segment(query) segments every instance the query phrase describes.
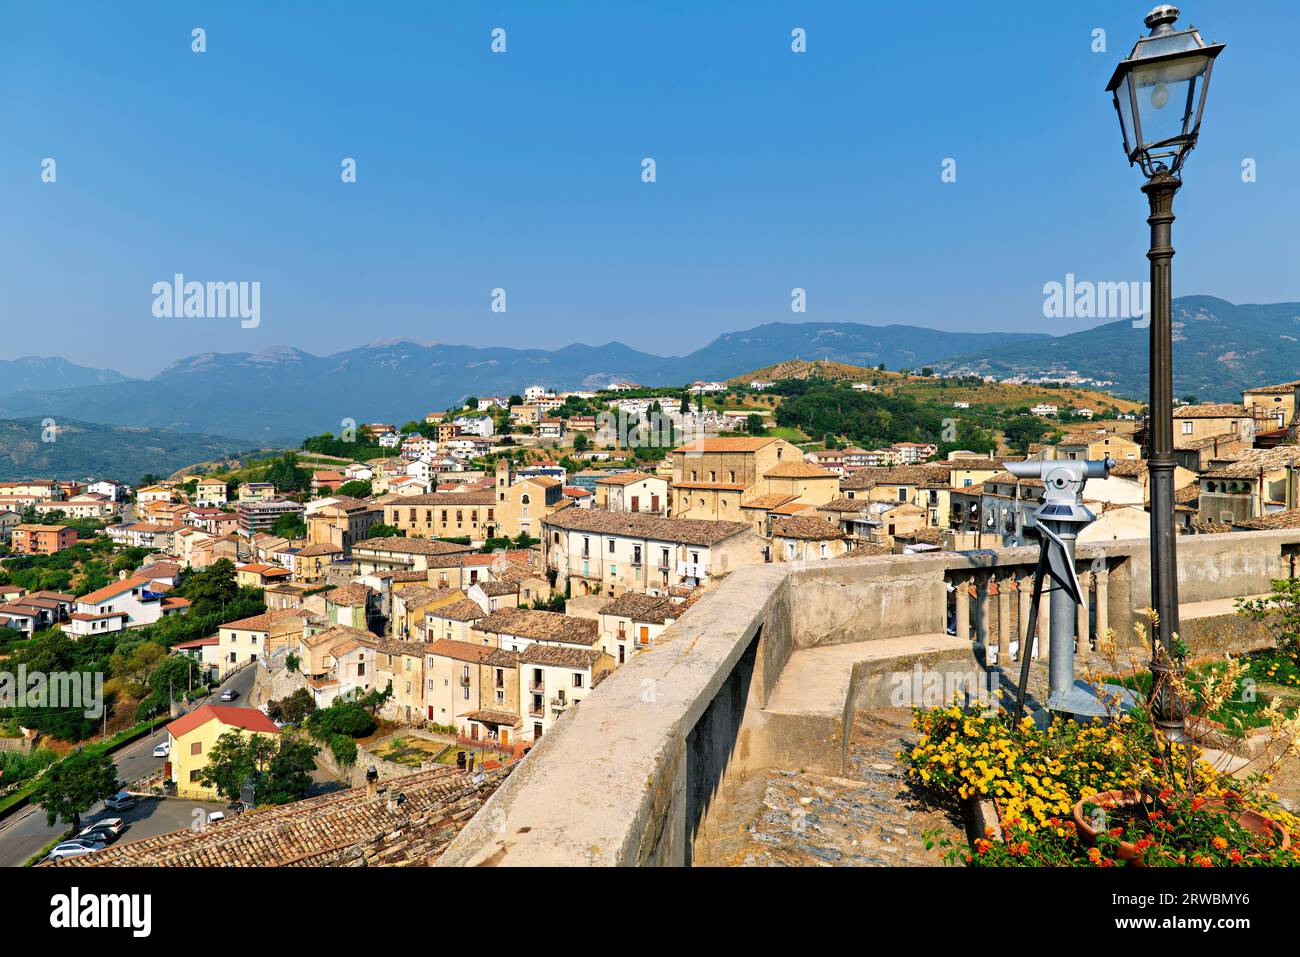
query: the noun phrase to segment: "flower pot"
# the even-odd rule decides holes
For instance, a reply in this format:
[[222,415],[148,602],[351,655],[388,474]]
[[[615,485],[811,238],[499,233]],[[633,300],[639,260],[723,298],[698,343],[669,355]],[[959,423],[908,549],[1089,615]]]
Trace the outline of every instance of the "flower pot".
[[[1290,845],[1290,839],[1285,829],[1266,816],[1254,810],[1242,808],[1238,799],[1234,802],[1221,796],[1212,796],[1206,799],[1206,807],[1213,810],[1228,809],[1235,811],[1233,817],[1242,828],[1257,836],[1271,836],[1281,850],[1286,850]],[[1102,792],[1078,801],[1071,811],[1078,835],[1085,843],[1094,844],[1099,832],[1086,820],[1083,810],[1085,803],[1100,805],[1129,806],[1142,803],[1142,793],[1136,790]],[[1137,849],[1134,843],[1120,840],[1117,853],[1121,859],[1135,862],[1135,866],[1140,866]]]

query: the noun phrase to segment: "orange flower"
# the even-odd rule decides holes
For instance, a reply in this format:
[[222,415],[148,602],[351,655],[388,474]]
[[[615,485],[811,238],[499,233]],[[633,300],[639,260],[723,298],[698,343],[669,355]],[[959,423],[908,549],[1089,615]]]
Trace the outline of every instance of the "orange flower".
[[1212,844],[1216,849],[1223,850],[1228,847],[1228,843],[1226,839],[1221,836],[1217,835],[1212,839]]
[[1090,861],[1094,864],[1100,863],[1102,857],[1100,849],[1096,847],[1089,848],[1088,855],[1087,855]]

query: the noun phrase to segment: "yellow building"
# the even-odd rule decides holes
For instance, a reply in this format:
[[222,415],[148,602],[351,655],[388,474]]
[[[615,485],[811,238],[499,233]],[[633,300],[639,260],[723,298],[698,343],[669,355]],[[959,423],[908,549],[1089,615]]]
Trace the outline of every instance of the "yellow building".
[[208,762],[209,755],[221,736],[232,731],[243,737],[257,735],[273,738],[278,736],[279,730],[269,718],[257,709],[227,706],[204,705],[167,724],[169,754],[165,772],[176,785],[178,797],[196,800],[215,800],[219,797],[215,789],[202,784],[199,777]]
[[723,437],[694,441],[673,451],[673,477],[670,489],[669,514],[673,517],[734,521],[744,521],[740,508],[742,502],[767,491],[764,475],[785,463],[802,462],[802,451],[784,439],[765,437]]
[[499,534],[501,523],[498,517],[497,497],[493,490],[473,490],[461,492],[445,492],[403,497],[393,501],[386,501],[383,506],[385,524],[403,530],[409,537],[436,538],[469,538],[471,542],[480,543]]
[[1139,460],[1142,455],[1141,446],[1130,438],[1118,434],[1105,429],[1098,429],[1066,434],[1057,445],[1057,458],[1064,460],[1100,460],[1108,457],[1116,461]]
[[1289,427],[1295,419],[1297,407],[1297,394],[1300,394],[1300,380],[1243,391],[1243,405],[1256,422],[1259,431],[1269,431]]

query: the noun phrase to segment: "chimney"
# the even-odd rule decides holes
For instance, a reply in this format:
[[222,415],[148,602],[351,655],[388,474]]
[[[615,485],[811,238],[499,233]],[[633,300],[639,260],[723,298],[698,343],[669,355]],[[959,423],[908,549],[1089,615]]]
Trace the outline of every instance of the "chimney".
[[372,763],[365,774],[367,798],[373,798],[377,796],[378,792],[378,785],[379,781],[377,769]]

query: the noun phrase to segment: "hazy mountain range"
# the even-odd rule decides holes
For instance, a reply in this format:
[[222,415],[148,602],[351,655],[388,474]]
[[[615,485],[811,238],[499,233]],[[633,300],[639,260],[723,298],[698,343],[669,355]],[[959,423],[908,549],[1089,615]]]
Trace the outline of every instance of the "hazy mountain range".
[[[103,423],[236,437],[216,441],[261,446],[299,442],[303,436],[339,430],[342,420],[403,422],[472,395],[510,395],[532,384],[565,388],[596,387],[621,379],[649,385],[680,385],[699,379],[725,379],[789,359],[826,359],[856,365],[960,370],[1000,376],[1074,373],[1113,383],[1116,394],[1144,399],[1147,373],[1147,331],[1124,320],[1062,336],[1004,333],[953,333],[903,325],[874,326],[851,323],[772,323],[721,336],[702,348],[682,356],[657,356],[616,342],[598,346],[576,344],[553,350],[430,344],[401,340],[374,343],[322,357],[284,346],[256,353],[200,354],[177,361],[150,379],[129,379],[109,370],[88,369],[57,359],[22,359],[0,363],[0,417]],[[1182,297],[1174,302],[1176,393],[1206,400],[1238,401],[1242,387],[1300,379],[1300,304],[1235,305],[1211,296]]]
[[31,416],[161,428],[184,432],[240,436],[256,444],[300,441],[303,436],[339,430],[342,420],[404,422],[472,395],[511,395],[534,383],[559,388],[596,387],[623,379],[650,385],[682,385],[697,379],[722,379],[787,358],[825,358],[862,365],[917,366],[959,353],[999,350],[1011,345],[1044,340],[1044,336],[1002,333],[948,333],[902,325],[876,327],[849,323],[774,323],[720,337],[708,345],[683,357],[660,357],[615,342],[599,346],[574,344],[555,350],[425,344],[404,340],[376,343],[322,357],[286,346],[255,353],[200,354],[175,362],[151,379],[110,381],[73,388],[48,388],[0,395],[0,417]]
[[[1194,395],[1201,400],[1241,402],[1241,389],[1300,379],[1300,303],[1250,304],[1236,305],[1215,297],[1191,296],[1173,300],[1173,325],[1175,395]],[[1114,382],[1108,389],[1126,397],[1145,399],[1147,390],[1149,327],[1135,327],[1131,320],[1123,320],[1062,336],[1031,342],[1008,342],[993,350],[975,350],[933,363],[940,372],[966,371],[1004,378],[1015,374],[1043,375],[1070,369],[1097,380]]]

